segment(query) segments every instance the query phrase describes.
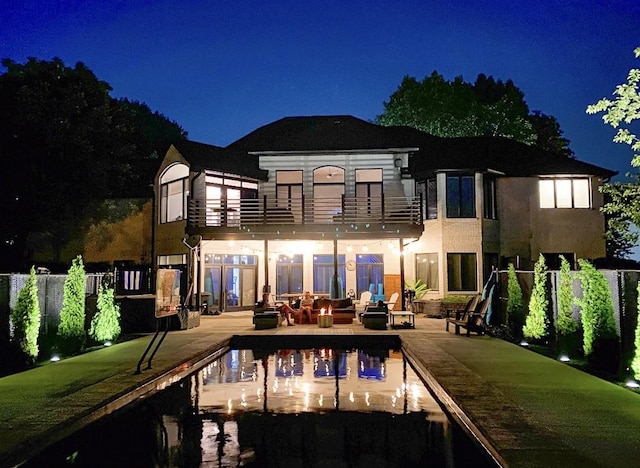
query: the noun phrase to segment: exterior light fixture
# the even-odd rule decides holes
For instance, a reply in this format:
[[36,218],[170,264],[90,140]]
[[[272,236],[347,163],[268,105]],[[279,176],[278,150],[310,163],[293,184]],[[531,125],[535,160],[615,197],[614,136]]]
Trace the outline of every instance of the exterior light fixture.
[[526,340],[522,340],[520,343],[521,346],[525,347],[529,345],[527,341]]
[[56,362],[60,361],[60,356],[57,354],[53,354],[50,359],[51,362]]
[[633,380],[628,380],[625,385],[629,388],[639,388],[640,386],[640,385],[637,381]]
[[394,159],[394,167],[397,168],[401,168],[402,166],[402,159],[398,158],[396,159]]
[[560,361],[563,362],[570,362],[570,358],[566,355],[561,355],[559,358]]

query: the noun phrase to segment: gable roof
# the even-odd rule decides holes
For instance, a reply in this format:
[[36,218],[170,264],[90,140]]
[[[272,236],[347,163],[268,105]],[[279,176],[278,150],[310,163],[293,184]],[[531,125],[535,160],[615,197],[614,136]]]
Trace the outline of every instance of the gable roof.
[[189,163],[191,171],[198,172],[204,169],[209,169],[260,179],[266,179],[268,171],[260,169],[258,165],[259,161],[257,156],[250,154],[238,154],[233,156],[223,148],[216,146],[198,142],[186,140],[183,140],[172,144],[178,151]]

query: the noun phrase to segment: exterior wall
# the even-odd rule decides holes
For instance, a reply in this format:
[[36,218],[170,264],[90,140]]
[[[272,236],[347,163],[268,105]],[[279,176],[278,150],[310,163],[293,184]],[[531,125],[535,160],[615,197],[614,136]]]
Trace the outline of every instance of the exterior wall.
[[354,154],[350,153],[334,154],[313,154],[305,155],[261,155],[260,160],[260,168],[269,171],[268,181],[261,184],[260,194],[275,198],[275,178],[277,170],[303,170],[303,190],[306,197],[313,197],[313,169],[324,166],[337,166],[345,169],[345,196],[355,196],[355,169],[364,169],[379,168],[383,169],[383,183],[385,196],[393,197],[413,195],[405,192],[405,188],[401,182],[399,169],[394,167],[394,159],[402,159],[406,167],[407,154],[381,153]]
[[169,222],[170,223],[159,223],[160,201],[159,178],[166,168],[175,163],[181,163],[188,166],[188,163],[173,146],[170,146],[156,174],[154,181],[154,208],[153,223],[155,223],[154,244],[154,257],[152,261],[155,266],[159,255],[186,254],[190,252],[182,242],[185,234],[186,220]]
[[600,211],[603,201],[598,189],[601,182],[598,178],[592,178],[592,209],[543,209],[539,207],[538,178],[499,178],[498,183],[498,214],[500,222],[501,256],[510,257],[517,255],[521,257],[521,268],[531,268],[540,253],[551,253],[574,252],[577,258],[597,258],[605,256],[604,217]]

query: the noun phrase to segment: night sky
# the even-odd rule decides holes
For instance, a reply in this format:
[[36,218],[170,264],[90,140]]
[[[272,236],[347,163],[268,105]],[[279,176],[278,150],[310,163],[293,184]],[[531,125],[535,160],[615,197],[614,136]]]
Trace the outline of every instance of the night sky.
[[20,1],[0,0],[0,57],[24,63],[28,57],[48,60],[58,56],[70,67],[80,60],[113,87],[112,95],[142,102],[182,125],[192,140],[224,146],[262,125],[286,116],[348,114],[370,121],[383,111],[383,103],[397,88],[405,74],[421,79],[436,70],[449,80],[459,76],[472,83],[480,72],[505,81],[510,78],[523,91],[530,109],[556,116],[579,159],[619,171],[623,175],[630,170],[631,149],[610,141],[615,131],[602,123],[600,116],[586,115],[585,106],[611,94],[616,85],[625,81],[629,68],[640,68],[640,61],[634,58],[633,49],[640,45],[640,0],[545,0],[405,1],[401,0],[333,1],[101,0]]

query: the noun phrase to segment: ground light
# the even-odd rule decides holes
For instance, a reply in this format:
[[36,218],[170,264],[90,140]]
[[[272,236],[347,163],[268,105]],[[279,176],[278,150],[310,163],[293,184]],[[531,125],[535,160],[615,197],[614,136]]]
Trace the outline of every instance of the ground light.
[[110,341],[105,341],[104,344],[105,347],[111,346],[112,344],[112,342]]
[[51,358],[50,359],[51,362],[56,362],[60,361],[60,356],[57,354],[52,354]]
[[625,383],[625,385],[629,388],[640,388],[640,384],[636,381],[634,380],[630,380]]
[[563,362],[570,362],[570,358],[566,355],[561,355],[559,358],[560,361]]
[[520,343],[520,345],[525,347],[529,345],[527,341],[526,340],[522,340]]

